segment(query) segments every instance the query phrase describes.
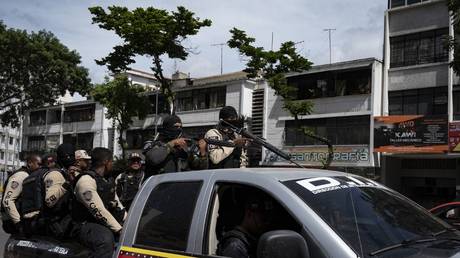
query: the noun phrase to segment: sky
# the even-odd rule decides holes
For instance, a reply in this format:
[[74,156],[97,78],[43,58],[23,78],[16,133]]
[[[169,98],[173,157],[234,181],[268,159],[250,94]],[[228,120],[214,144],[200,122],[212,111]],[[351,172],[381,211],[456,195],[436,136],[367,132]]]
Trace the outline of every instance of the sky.
[[[371,57],[381,59],[383,51],[383,32],[384,12],[387,6],[387,0],[230,0],[160,0],[112,0],[100,1],[78,0],[0,0],[0,19],[9,27],[34,31],[43,30],[52,31],[69,49],[74,49],[81,55],[82,65],[88,69],[93,83],[100,83],[108,73],[106,67],[97,65],[94,61],[108,55],[114,46],[123,42],[114,32],[100,29],[96,24],[92,24],[88,7],[97,6],[107,7],[112,5],[125,6],[131,9],[151,6],[172,11],[178,6],[183,6],[195,13],[197,17],[211,19],[212,27],[202,28],[199,33],[186,41],[185,45],[196,49],[195,53],[190,55],[186,61],[166,60],[164,64],[165,74],[169,76],[176,70],[187,73],[193,78],[209,76],[220,74],[220,48],[212,45],[227,42],[230,37],[229,30],[234,27],[246,31],[249,36],[256,38],[256,45],[270,50],[273,35],[273,45],[276,50],[282,42],[289,41],[299,42],[297,46],[300,53],[316,65],[329,63],[329,46],[328,33],[323,30],[330,27],[336,29],[332,34],[332,61],[336,62]],[[245,63],[236,51],[223,46],[223,73],[238,71],[244,69]],[[132,68],[149,71],[151,66],[148,58],[138,57]]]

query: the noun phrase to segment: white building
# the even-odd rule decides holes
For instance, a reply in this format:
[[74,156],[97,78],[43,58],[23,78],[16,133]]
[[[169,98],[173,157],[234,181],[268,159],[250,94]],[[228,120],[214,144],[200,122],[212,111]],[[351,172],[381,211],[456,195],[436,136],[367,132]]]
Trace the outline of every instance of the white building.
[[69,143],[73,144],[79,149],[90,150],[95,147],[105,147],[113,149],[114,135],[111,120],[108,120],[105,115],[105,108],[97,102],[91,101],[79,101],[27,111],[25,115],[23,130],[23,138],[22,149],[25,153],[33,151],[36,152],[53,152],[60,143]]
[[[330,166],[337,169],[366,175],[371,177],[375,176],[375,168],[379,166],[378,156],[373,154],[373,117],[382,115],[382,62],[373,58],[369,58],[325,65],[314,66],[306,72],[287,75],[288,83],[298,88],[298,99],[309,99],[313,104],[313,112],[309,115],[299,117],[298,123],[283,107],[283,102],[281,97],[275,95],[273,89],[266,87],[263,96],[263,125],[262,136],[274,145],[290,153],[295,160],[304,166],[313,167],[321,167],[328,153],[327,146],[306,136],[303,132],[297,131],[298,126],[305,127],[318,135],[329,139],[334,147],[334,158]],[[288,165],[290,164],[278,158],[271,152],[264,150],[262,154],[262,165]]]
[[0,127],[0,171],[3,172],[15,170],[21,166],[19,155],[20,150],[21,134],[19,128]]
[[[453,51],[449,51],[445,43],[446,37],[454,35],[446,0],[389,0],[385,16],[384,51],[384,90],[386,94],[384,100],[385,115],[393,116],[400,115],[416,115],[444,117],[449,122],[460,121],[460,81],[449,66],[449,62],[453,57]],[[460,153],[423,153],[415,151],[411,153],[384,153],[382,157],[382,182],[388,186],[399,191],[427,207],[432,207],[436,204],[451,200],[456,197],[456,188],[460,190]],[[448,129],[444,129],[442,133],[447,137]]]

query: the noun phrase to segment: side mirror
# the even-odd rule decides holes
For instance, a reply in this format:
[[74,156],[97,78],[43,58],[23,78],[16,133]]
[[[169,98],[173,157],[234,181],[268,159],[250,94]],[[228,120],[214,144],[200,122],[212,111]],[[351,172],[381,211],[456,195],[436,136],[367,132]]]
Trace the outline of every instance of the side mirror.
[[304,238],[299,234],[293,231],[287,230],[274,230],[266,233],[262,235],[258,242],[257,255],[258,258],[283,258],[287,257],[292,258],[310,258],[308,247],[306,242]]

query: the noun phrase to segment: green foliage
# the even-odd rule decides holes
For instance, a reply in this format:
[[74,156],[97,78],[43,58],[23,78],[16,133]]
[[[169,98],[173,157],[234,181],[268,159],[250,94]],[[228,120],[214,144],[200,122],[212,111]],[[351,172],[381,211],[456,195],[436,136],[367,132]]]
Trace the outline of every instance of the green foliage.
[[8,28],[0,20],[0,108],[1,112],[0,116],[2,125],[18,126],[24,110],[54,104],[59,96],[64,96],[68,90],[71,94],[77,92],[84,96],[89,92],[91,85],[87,69],[80,65],[80,56],[75,50],[71,51],[58,40],[51,32],[43,31],[27,33],[27,31]]
[[[447,40],[447,45],[448,45],[450,49],[454,50],[454,56],[453,60],[450,64],[450,65],[453,69],[457,75],[460,75],[460,44],[459,39],[455,39],[451,37]],[[450,11],[452,16],[454,29],[457,35],[460,27],[460,0],[449,0],[447,3],[449,11]]]
[[124,130],[125,132],[133,122],[132,118],[137,117],[141,120],[145,118],[148,113],[150,106],[148,99],[144,94],[145,90],[143,87],[137,84],[131,84],[126,75],[118,75],[112,80],[106,78],[105,83],[96,85],[91,92],[91,94],[95,100],[99,102],[107,108],[107,117],[116,121],[119,137],[118,142],[122,148],[124,157],[125,143],[122,138]]
[[96,62],[100,65],[106,65],[110,71],[117,73],[126,70],[130,64],[135,63],[134,56],[139,55],[152,59],[152,70],[156,78],[161,84],[162,93],[166,96],[169,103],[172,104],[174,99],[174,94],[171,89],[171,80],[164,77],[162,64],[165,57],[176,59],[186,60],[190,50],[183,46],[183,41],[189,36],[196,35],[201,28],[211,25],[211,21],[207,19],[202,21],[195,17],[194,13],[181,6],[177,7],[177,11],[169,12],[165,10],[149,7],[145,9],[141,8],[137,8],[132,11],[125,7],[110,6],[107,13],[102,7],[93,7],[88,9],[93,16],[92,21],[101,28],[114,31],[119,37],[123,39],[123,43],[114,47],[112,52],[107,56]]
[[304,71],[310,69],[312,63],[307,59],[298,54],[294,42],[290,41],[282,43],[280,49],[276,51],[269,51],[265,50],[261,47],[257,47],[253,46],[255,39],[249,36],[243,31],[236,28],[230,30],[232,37],[228,42],[229,48],[236,48],[242,56],[248,58],[245,71],[249,78],[263,78],[267,80],[270,86],[274,89],[276,94],[282,97],[284,101],[283,107],[287,110],[297,119],[299,115],[306,115],[311,113],[313,105],[310,101],[300,100],[296,100],[298,88],[288,84],[285,76],[287,73]]

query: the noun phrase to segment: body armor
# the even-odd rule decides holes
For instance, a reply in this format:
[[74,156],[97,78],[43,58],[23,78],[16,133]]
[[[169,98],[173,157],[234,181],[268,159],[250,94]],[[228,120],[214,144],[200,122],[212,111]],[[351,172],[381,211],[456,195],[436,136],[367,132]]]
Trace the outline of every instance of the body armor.
[[134,198],[138,191],[141,185],[143,178],[143,172],[141,171],[136,171],[132,176],[128,176],[128,174],[127,173],[123,173],[120,178],[117,185],[117,195],[119,196],[120,200],[124,205],[126,201],[127,202],[131,202]]

